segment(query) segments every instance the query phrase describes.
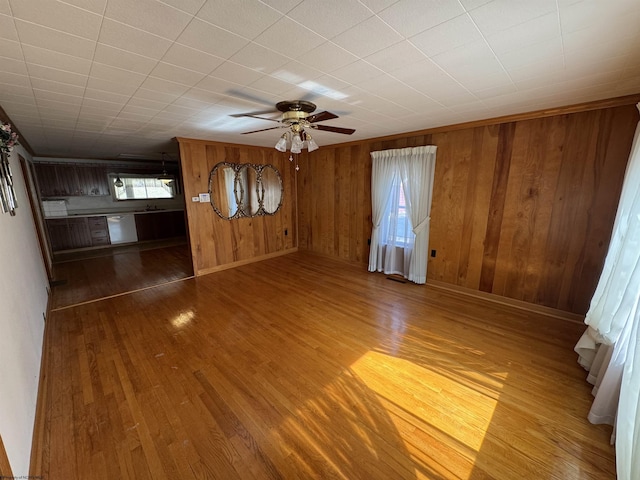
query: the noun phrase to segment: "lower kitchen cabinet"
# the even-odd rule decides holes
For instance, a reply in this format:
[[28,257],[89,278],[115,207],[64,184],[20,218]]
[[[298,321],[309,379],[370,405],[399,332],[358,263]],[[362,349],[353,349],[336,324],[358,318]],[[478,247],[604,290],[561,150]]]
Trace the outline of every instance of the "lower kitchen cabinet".
[[135,214],[136,230],[139,241],[143,241],[165,239],[187,235],[183,211],[175,211],[163,212],[159,212]]
[[[107,217],[103,216],[54,218],[47,219],[46,223],[53,252],[90,247],[106,246],[111,245]],[[164,239],[186,236],[186,228],[184,211],[159,211],[154,212],[135,214],[135,222],[138,241],[144,241]]]
[[111,244],[108,227],[107,218],[106,216],[95,216],[93,217],[88,217],[88,223],[91,239],[91,246],[102,246],[109,245]]
[[92,246],[91,235],[87,218],[47,219],[46,223],[48,228],[51,245],[53,251],[67,250],[87,247]]

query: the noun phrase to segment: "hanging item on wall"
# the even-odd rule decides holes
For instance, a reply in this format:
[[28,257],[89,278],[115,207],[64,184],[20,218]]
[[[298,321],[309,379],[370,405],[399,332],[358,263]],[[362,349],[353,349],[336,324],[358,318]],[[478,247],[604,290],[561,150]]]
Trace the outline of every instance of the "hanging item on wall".
[[11,131],[11,124],[4,123],[0,125],[0,203],[3,213],[10,213],[10,215],[15,216],[15,210],[17,207],[15,191],[13,185],[12,174],[8,158],[9,154],[17,143],[18,134]]

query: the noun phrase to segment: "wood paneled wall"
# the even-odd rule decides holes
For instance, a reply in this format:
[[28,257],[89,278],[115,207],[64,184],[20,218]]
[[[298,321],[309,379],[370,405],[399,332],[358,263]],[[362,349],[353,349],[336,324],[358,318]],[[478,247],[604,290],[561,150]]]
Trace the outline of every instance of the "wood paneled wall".
[[438,147],[437,154],[429,249],[436,250],[435,258],[429,257],[428,279],[580,314],[585,314],[599,277],[610,238],[625,169],[638,116],[635,104],[616,107],[501,123],[437,130],[385,140],[364,141],[341,146],[323,147],[309,155],[301,155],[298,179],[299,215],[299,246],[319,253],[367,263],[371,228],[371,151],[433,144]]
[[[285,155],[272,148],[263,148],[179,138],[182,173],[186,203],[189,236],[195,275],[202,275],[237,264],[247,263],[258,259],[285,253],[297,247],[296,229],[295,184],[296,180],[294,167]],[[275,215],[227,220],[220,218],[209,204],[191,202],[191,197],[208,191],[209,173],[216,164],[223,161],[234,163],[270,164],[279,171],[283,179],[284,193],[282,207]]]

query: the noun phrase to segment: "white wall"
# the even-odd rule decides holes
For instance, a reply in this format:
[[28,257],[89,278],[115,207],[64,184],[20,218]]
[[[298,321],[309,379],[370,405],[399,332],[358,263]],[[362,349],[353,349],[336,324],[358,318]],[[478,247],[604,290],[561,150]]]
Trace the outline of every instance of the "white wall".
[[16,147],[9,158],[12,171],[18,206],[15,216],[0,213],[0,383],[2,390],[0,397],[0,433],[15,476],[28,475],[41,359],[44,325],[43,314],[46,310],[48,281],[39,247],[32,215],[28,202],[24,180],[18,157],[18,153],[27,159],[31,158],[22,147]]

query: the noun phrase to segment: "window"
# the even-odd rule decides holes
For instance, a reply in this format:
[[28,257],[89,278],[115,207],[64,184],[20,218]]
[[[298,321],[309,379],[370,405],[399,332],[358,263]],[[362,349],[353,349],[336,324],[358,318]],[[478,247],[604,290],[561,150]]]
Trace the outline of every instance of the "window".
[[174,198],[176,194],[175,184],[176,185],[175,177],[168,175],[152,176],[117,174],[109,174],[114,199],[119,200],[153,199]]
[[407,211],[404,188],[401,183],[400,176],[396,174],[391,191],[390,196],[381,225],[381,243],[387,245],[405,247],[412,245],[414,236],[410,218]]

